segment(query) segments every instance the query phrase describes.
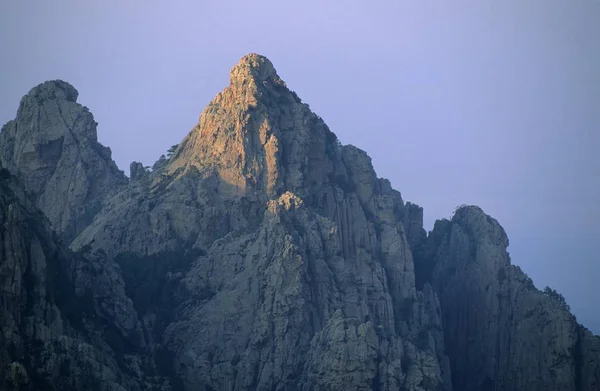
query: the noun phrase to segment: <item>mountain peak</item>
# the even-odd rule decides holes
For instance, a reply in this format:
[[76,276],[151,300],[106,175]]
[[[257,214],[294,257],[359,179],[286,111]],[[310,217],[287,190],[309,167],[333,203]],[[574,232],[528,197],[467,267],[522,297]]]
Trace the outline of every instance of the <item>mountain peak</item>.
[[111,156],[111,150],[97,142],[97,124],[91,112],[84,106],[77,103],[78,91],[70,84],[61,80],[50,80],[42,83],[33,88],[21,99],[16,118],[5,125],[0,133],[0,159],[4,167],[22,179],[23,185],[36,201],[36,205],[42,210],[53,224],[53,228],[67,241],[73,239],[91,220],[108,194],[112,194],[127,182],[123,173],[119,171]]
[[272,63],[267,57],[254,53],[250,53],[241,58],[239,62],[230,70],[230,80],[232,85],[251,79],[260,82],[271,80],[280,80]]
[[[245,56],[232,68],[230,74],[231,84],[218,94],[203,111],[197,124],[182,142],[169,163],[169,171],[173,172],[182,167],[197,167],[205,176],[215,172],[225,186],[221,190],[221,194],[233,194],[237,196],[251,189],[250,194],[276,194],[287,179],[300,184],[304,175],[298,171],[304,166],[308,150],[326,139],[325,133],[331,133],[317,116],[293,94],[279,76],[270,60],[263,56],[253,53]],[[314,137],[319,138],[319,142],[310,142]]]
[[65,100],[71,102],[76,102],[78,95],[78,91],[69,83],[65,81],[56,79],[44,82],[31,89],[23,99],[34,98],[41,101],[54,100]]
[[456,211],[451,221],[459,225],[464,228],[472,234],[474,239],[479,240],[487,240],[501,246],[505,249],[508,247],[509,243],[508,237],[502,226],[498,222],[498,221],[485,213],[479,206],[473,205],[461,205]]

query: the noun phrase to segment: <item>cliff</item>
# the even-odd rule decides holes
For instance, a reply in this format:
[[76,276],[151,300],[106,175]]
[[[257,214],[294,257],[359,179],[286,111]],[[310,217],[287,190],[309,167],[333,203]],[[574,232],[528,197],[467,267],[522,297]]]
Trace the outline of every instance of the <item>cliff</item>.
[[425,280],[431,282],[441,300],[446,347],[451,363],[454,389],[468,390],[594,390],[600,386],[600,340],[579,324],[558,296],[539,291],[519,267],[513,265],[507,252],[508,238],[500,224],[476,206],[466,206],[458,209],[451,221],[445,220],[437,221],[425,244],[417,263]]
[[96,129],[97,124],[88,108],[77,103],[78,92],[74,87],[64,81],[54,80],[38,85],[22,98],[15,119],[4,125],[0,134],[0,163],[16,175],[30,195],[34,198],[36,204],[50,220],[53,229],[68,243],[88,225],[101,207],[105,199],[127,184],[127,179],[112,160],[110,149],[98,143]]
[[[33,322],[55,330],[42,338],[15,324],[17,309],[1,320],[4,332],[0,344],[17,337],[46,345],[66,337],[87,344],[96,361],[70,361],[65,377],[46,369],[54,360],[27,350],[8,350],[0,374],[24,389],[69,389],[83,389],[94,383],[106,389],[217,390],[553,390],[596,390],[600,382],[600,344],[553,297],[538,291],[519,269],[511,265],[505,250],[509,240],[500,226],[475,206],[458,210],[452,221],[440,221],[429,235],[423,230],[423,208],[405,201],[387,180],[378,178],[365,151],[341,144],[324,122],[285,85],[268,58],[250,53],[230,70],[230,84],[203,110],[198,123],[167,158],[158,160],[151,171],[134,161],[129,182],[115,166],[108,149],[97,143],[95,122],[88,110],[77,104],[75,88],[58,81],[44,83],[24,97],[16,118],[0,132],[0,160],[18,179],[7,174],[24,195],[16,202],[28,211],[39,230],[23,227],[11,236],[19,240],[36,231],[44,238],[43,260],[34,261],[65,275],[59,284],[47,284],[48,276],[18,289],[25,298],[44,290],[43,311],[30,315]],[[10,277],[33,261],[14,261],[15,254],[31,254],[27,246],[10,244],[11,252],[2,253],[2,267]],[[59,290],[67,297],[86,298],[88,306],[53,298]],[[34,374],[46,383],[21,380]],[[23,298],[13,301],[13,308],[23,307]],[[53,231],[70,247],[63,248]],[[85,319],[79,329],[71,325]],[[59,329],[55,319],[68,326]]]
[[[95,390],[112,391],[135,390],[170,390],[168,379],[157,376],[151,358],[145,354],[141,332],[131,300],[126,295],[118,266],[98,254],[94,255],[75,254],[58,244],[58,238],[50,229],[50,223],[15,178],[5,168],[0,168],[0,285],[2,292],[0,299],[2,333],[0,335],[0,382],[2,390]],[[136,345],[137,354],[126,354],[129,343]]]

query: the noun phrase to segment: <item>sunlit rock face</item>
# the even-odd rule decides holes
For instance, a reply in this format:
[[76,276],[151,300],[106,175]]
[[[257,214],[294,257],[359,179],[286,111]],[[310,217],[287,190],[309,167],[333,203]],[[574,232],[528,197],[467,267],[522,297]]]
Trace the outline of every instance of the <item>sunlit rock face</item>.
[[[34,211],[36,206],[53,222],[40,229],[52,244],[52,229],[69,241],[70,251],[53,243],[65,255],[54,269],[66,272],[65,286],[68,293],[89,303],[82,308],[60,301],[45,299],[57,316],[33,315],[34,321],[53,331],[47,342],[66,337],[89,344],[94,365],[88,355],[71,363],[68,381],[81,387],[80,370],[85,364],[91,379],[108,379],[102,390],[352,390],[595,390],[598,377],[599,343],[554,302],[531,286],[506,255],[507,238],[500,225],[475,206],[459,210],[452,221],[440,221],[429,235],[423,230],[423,209],[404,200],[388,181],[377,177],[367,153],[351,145],[343,146],[322,120],[287,87],[268,58],[250,53],[230,70],[230,84],[207,105],[197,124],[168,157],[159,159],[151,169],[133,161],[128,182],[96,140],[96,126],[87,110],[75,103],[77,92],[65,82],[45,82],[25,97],[15,121],[10,121],[0,135],[1,159],[25,186],[21,203]],[[47,354],[32,363],[8,350],[2,374],[21,387],[34,375],[46,379],[47,387],[64,388],[46,368]],[[38,182],[78,181],[73,172],[79,164],[87,173],[75,191],[86,200],[79,209],[72,207],[82,199],[74,196],[52,205],[43,202],[55,188]],[[54,120],[32,120],[22,112],[46,112],[45,106],[61,109]],[[40,140],[60,140],[60,149],[43,147],[58,141],[30,142],[19,136],[19,129],[29,129]],[[12,321],[1,321],[19,338],[32,338]],[[71,333],[68,314],[85,319],[77,334]],[[52,297],[58,286],[46,283],[47,297]],[[536,334],[534,326],[547,319],[549,323]],[[22,289],[23,294],[39,288],[33,285]],[[63,106],[80,116],[66,116]],[[15,254],[25,253],[25,248],[16,247]],[[66,223],[77,216],[77,225]]]

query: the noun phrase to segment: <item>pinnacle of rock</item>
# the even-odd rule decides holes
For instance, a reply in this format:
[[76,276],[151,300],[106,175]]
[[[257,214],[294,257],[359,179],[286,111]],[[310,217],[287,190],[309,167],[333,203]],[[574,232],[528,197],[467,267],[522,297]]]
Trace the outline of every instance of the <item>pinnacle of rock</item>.
[[582,330],[568,310],[560,307],[535,287],[532,281],[519,267],[512,265],[507,251],[508,239],[504,230],[497,221],[475,206],[460,206],[451,221],[439,220],[428,237],[423,250],[416,255],[416,268],[422,270],[428,268],[432,271],[428,280],[440,299],[446,347],[450,361],[453,389],[471,391],[499,388],[510,390],[572,390],[596,390],[600,373],[600,356],[593,338]]
[[[247,54],[230,70],[231,83],[212,100],[202,113],[198,124],[181,143],[175,158],[170,161],[168,169],[171,173],[182,167],[197,167],[204,175],[212,172],[217,174],[225,184],[221,194],[231,194],[237,196],[248,193],[257,194],[261,193],[274,194],[281,190],[283,183],[293,181],[300,187],[305,174],[301,172],[309,149],[320,145],[324,148],[324,143],[335,138],[318,117],[296,98],[277,74],[273,65],[266,57],[256,54]],[[282,171],[284,161],[281,157],[286,150],[286,169]],[[294,190],[293,184],[289,189]]]
[[0,160],[3,166],[20,178],[25,188],[35,198],[37,207],[43,211],[53,224],[53,229],[68,241],[72,239],[92,220],[95,213],[99,210],[104,199],[126,184],[126,178],[111,158],[111,150],[97,142],[97,124],[92,114],[87,108],[76,102],[79,93],[71,84],[60,80],[52,80],[40,84],[32,89],[21,99],[16,118],[5,125],[0,133]]
[[466,229],[476,237],[481,238],[485,237],[506,248],[509,246],[509,241],[506,233],[498,221],[485,213],[480,207],[472,205],[464,205],[457,209],[451,221],[458,224]]
[[261,82],[271,79],[276,80],[279,78],[273,65],[269,59],[264,56],[255,53],[251,53],[244,56],[230,71],[230,78],[231,84],[235,84],[238,82],[242,82],[245,80],[252,79]]
[[34,98],[39,101],[56,100],[65,100],[71,102],[76,102],[78,95],[78,91],[68,82],[61,80],[50,80],[42,83],[31,89],[23,99]]

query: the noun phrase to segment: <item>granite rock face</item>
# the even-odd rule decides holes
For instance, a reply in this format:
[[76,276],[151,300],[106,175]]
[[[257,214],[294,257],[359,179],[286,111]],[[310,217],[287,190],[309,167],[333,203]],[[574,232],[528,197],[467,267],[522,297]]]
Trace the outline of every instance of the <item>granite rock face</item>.
[[[189,296],[182,306],[181,316],[166,329],[165,344],[175,350],[175,363],[190,389],[221,386],[225,389],[282,389],[329,390],[386,388],[413,390],[445,388],[443,374],[436,353],[443,352],[443,337],[434,333],[439,329],[439,305],[434,299],[415,294],[411,305],[398,314],[395,307],[385,268],[375,260],[364,264],[356,260],[344,258],[338,224],[311,211],[300,198],[288,192],[269,203],[259,228],[251,233],[233,233],[216,241],[207,255],[198,260],[184,278],[182,286]],[[412,335],[410,327],[419,328],[423,321],[432,327],[432,332],[420,330],[426,335]],[[428,339],[425,344],[419,337]]]
[[[402,390],[411,391],[480,390],[592,390],[597,385],[600,351],[598,339],[581,327],[560,305],[534,287],[508,259],[506,235],[500,226],[477,208],[460,209],[452,221],[440,221],[428,236],[423,227],[423,209],[405,201],[387,180],[378,178],[367,154],[354,146],[342,145],[324,122],[285,85],[268,58],[250,53],[230,70],[230,84],[203,110],[198,123],[180,143],[150,168],[133,161],[128,182],[96,140],[94,120],[75,101],[76,91],[64,82],[43,83],[24,98],[16,120],[8,123],[0,135],[0,159],[26,185],[19,202],[35,214],[35,204],[47,215],[57,233],[68,239],[70,250],[57,245],[46,224],[36,231],[24,227],[12,235],[28,239],[27,232],[40,232],[44,240],[42,263],[63,274],[61,284],[48,284],[46,276],[21,289],[21,296],[38,297],[43,309],[31,316],[32,322],[54,331],[38,338],[19,324],[15,310],[1,320],[0,349],[16,338],[39,341],[43,354],[9,348],[0,373],[11,384],[28,384],[27,389],[86,389],[95,381],[107,390]],[[3,275],[12,276],[28,262],[11,260],[18,254],[31,254],[26,245],[2,256]],[[80,176],[72,176],[78,165],[86,170],[73,196],[56,204],[44,203]],[[52,299],[59,291],[88,304],[82,308],[71,301]],[[62,127],[65,108],[82,115]],[[68,385],[61,383],[56,367],[65,368]],[[23,297],[6,308],[23,307]],[[45,378],[44,387],[26,379]],[[60,139],[60,149],[46,148],[52,143]],[[50,185],[39,185],[40,178],[49,178]],[[33,142],[18,134],[34,134]],[[60,115],[46,115],[58,106]]]
[[[168,272],[177,287],[178,302],[161,332],[152,336],[173,355],[173,368],[187,389],[279,389],[370,389],[374,387],[411,390],[450,389],[449,373],[441,329],[439,303],[430,288],[427,294],[416,289],[410,245],[402,222],[405,216],[404,201],[386,180],[376,178],[369,156],[353,146],[342,146],[320,118],[310,111],[277,75],[270,61],[259,55],[247,55],[231,70],[231,84],[206,107],[198,124],[179,145],[168,162],[150,173],[138,176],[139,166],[132,164],[132,184],[110,201],[93,223],[72,243],[75,250],[88,246],[111,256],[126,270],[134,261],[146,263],[172,258]],[[147,308],[141,316],[157,320],[161,308]],[[357,363],[345,368],[337,353]],[[354,329],[353,339],[344,338],[345,325]],[[370,335],[369,346],[357,341],[359,335]],[[182,250],[199,256],[176,256]],[[331,371],[338,375],[323,377],[321,373]],[[338,353],[324,349],[331,343]]]
[[94,118],[87,108],[77,103],[78,92],[74,87],[63,81],[56,80],[43,83],[35,87],[21,100],[15,120],[7,122],[0,133],[0,161],[5,168],[17,175],[27,191],[34,197],[36,204],[49,219],[54,230],[68,243],[88,225],[101,207],[105,199],[127,184],[127,179],[112,160],[110,149],[98,143]]
[[[99,256],[88,258],[80,254],[75,254],[55,243],[57,239],[50,229],[50,224],[14,177],[6,169],[0,168],[0,285],[1,330],[0,335],[0,389],[5,390],[95,390],[112,391],[135,390],[170,390],[169,380],[153,375],[153,364],[141,345],[140,329],[131,300],[126,296],[119,270]],[[134,347],[130,352],[125,345]]]
[[454,388],[467,391],[484,390],[597,390],[600,386],[600,355],[597,347],[600,340],[578,324],[568,310],[557,301],[535,288],[532,281],[518,267],[513,265],[507,252],[508,238],[501,226],[478,207],[466,206],[457,210],[451,221],[445,220],[437,222],[425,245],[424,258],[417,261],[417,268],[428,269],[422,273],[432,284],[441,299],[446,346],[449,355]]

